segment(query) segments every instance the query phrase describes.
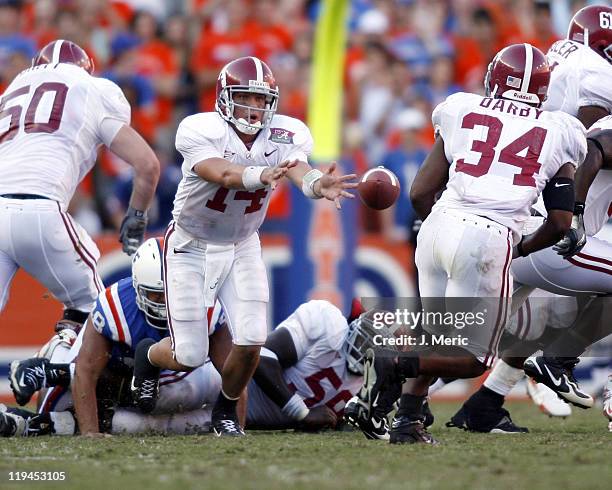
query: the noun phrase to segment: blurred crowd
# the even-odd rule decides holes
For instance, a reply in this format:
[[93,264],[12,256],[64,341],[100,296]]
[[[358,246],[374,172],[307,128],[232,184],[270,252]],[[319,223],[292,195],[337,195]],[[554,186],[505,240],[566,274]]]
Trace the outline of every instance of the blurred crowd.
[[[174,135],[180,119],[195,112],[214,110],[216,77],[223,64],[239,56],[254,55],[268,62],[281,89],[279,112],[307,120],[307,106],[314,28],[321,4],[327,0],[0,0],[0,92],[27,66],[38,49],[55,38],[70,39],[86,49],[95,61],[96,73],[120,84],[132,106],[132,123],[157,152],[163,167],[156,203],[150,215],[150,230],[163,230],[169,220],[175,191],[181,176],[180,159],[174,148]],[[434,139],[430,119],[432,108],[456,91],[482,92],[482,82],[488,63],[501,47],[516,42],[530,42],[545,52],[554,40],[564,37],[571,14],[588,2],[565,0],[352,0],[346,63],[342,161],[358,173],[381,163],[398,174],[403,189],[398,205],[385,214],[362,217],[362,228],[367,231],[382,231],[390,240],[409,240],[413,218],[408,196],[409,185]],[[131,191],[131,173],[126,165],[103,152],[95,172],[82,184],[70,210],[92,234],[118,226]],[[271,218],[287,216],[288,193],[279,191],[270,209]]]

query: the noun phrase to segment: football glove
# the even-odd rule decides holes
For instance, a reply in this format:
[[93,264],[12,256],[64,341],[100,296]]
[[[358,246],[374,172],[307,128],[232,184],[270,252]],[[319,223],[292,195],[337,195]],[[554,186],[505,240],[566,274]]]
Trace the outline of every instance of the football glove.
[[580,252],[586,243],[586,234],[583,215],[584,211],[584,203],[576,202],[575,205],[574,212],[570,229],[565,235],[563,239],[553,246],[553,250],[555,251],[565,259],[568,259]]
[[147,215],[146,211],[140,211],[129,206],[125,216],[121,224],[119,235],[119,242],[122,243],[122,248],[124,252],[130,256],[135,253],[139,246],[143,243],[145,231],[147,223]]

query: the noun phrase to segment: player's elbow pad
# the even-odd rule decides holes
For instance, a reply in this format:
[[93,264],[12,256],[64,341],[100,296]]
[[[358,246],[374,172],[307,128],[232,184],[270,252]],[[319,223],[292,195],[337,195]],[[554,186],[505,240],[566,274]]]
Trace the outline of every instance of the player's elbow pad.
[[561,210],[573,212],[574,210],[575,197],[574,190],[574,180],[566,177],[555,177],[550,180],[545,187],[542,194],[543,200],[547,211],[556,210]]

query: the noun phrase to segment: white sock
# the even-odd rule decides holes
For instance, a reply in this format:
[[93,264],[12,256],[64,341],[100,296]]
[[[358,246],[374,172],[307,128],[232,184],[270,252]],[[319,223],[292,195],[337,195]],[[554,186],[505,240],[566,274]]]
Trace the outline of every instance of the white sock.
[[495,365],[491,373],[484,382],[484,386],[493,391],[503,396],[507,396],[517,383],[524,375],[524,370],[512,367],[506,363],[500,358]]
[[54,424],[54,430],[56,435],[74,435],[76,427],[74,416],[70,412],[67,411],[63,412],[50,412],[50,417]]
[[431,385],[428,390],[428,396],[432,395],[444,387],[447,383],[444,382],[442,378],[438,378],[436,382]]

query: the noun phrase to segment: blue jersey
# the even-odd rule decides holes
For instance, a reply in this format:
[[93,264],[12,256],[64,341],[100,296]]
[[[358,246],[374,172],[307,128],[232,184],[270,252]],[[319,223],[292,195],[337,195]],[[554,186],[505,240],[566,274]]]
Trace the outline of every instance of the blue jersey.
[[115,354],[115,347],[120,348],[124,356],[133,357],[136,346],[143,339],[148,338],[158,341],[167,336],[170,331],[156,328],[147,323],[145,315],[138,307],[136,301],[136,292],[132,284],[132,278],[128,277],[120,280],[109,287],[99,295],[91,315],[92,323],[98,332],[113,343],[113,354]]
[[[138,308],[136,301],[136,291],[133,286],[132,277],[127,277],[113,284],[99,295],[91,315],[93,326],[99,333],[112,342],[112,357],[122,359],[126,357],[133,358],[136,347],[141,340],[148,338],[158,341],[169,335],[169,330],[156,328],[150,325],[146,320],[145,314]],[[216,303],[214,308],[209,309],[208,320],[209,336],[225,322],[225,317],[219,303]]]

